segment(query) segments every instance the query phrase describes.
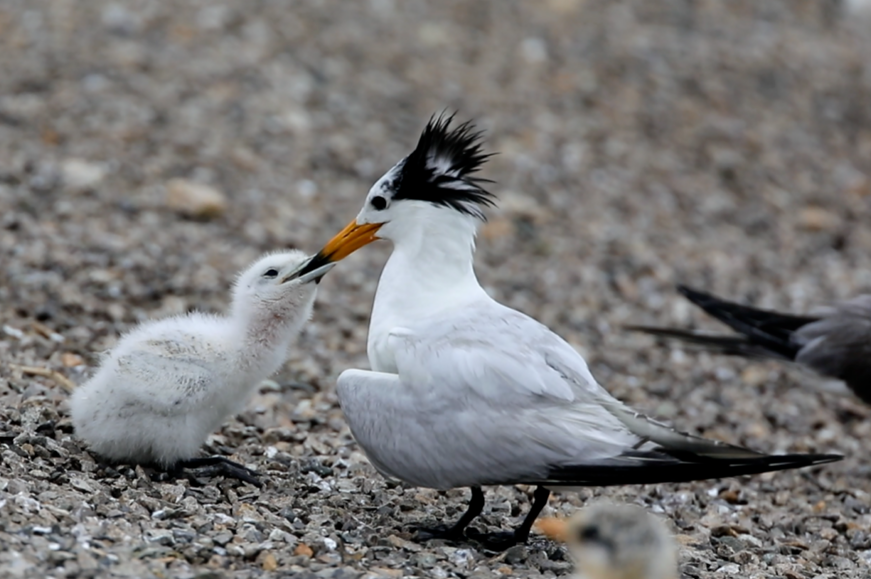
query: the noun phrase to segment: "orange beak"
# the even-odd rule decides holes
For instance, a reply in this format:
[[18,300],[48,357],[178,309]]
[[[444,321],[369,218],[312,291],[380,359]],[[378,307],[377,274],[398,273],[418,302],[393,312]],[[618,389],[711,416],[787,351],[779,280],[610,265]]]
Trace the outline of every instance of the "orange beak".
[[375,234],[383,223],[358,225],[353,219],[344,229],[337,234],[321,249],[307,263],[296,275],[301,276],[313,271],[327,264],[340,261],[362,247],[376,240]]
[[561,542],[566,542],[567,536],[567,530],[568,524],[564,519],[554,518],[541,518],[535,524],[535,528],[547,537],[553,540]]
[[348,225],[331,239],[318,253],[328,260],[332,262],[340,261],[362,247],[376,240],[375,234],[382,225],[382,223],[358,225],[354,219]]

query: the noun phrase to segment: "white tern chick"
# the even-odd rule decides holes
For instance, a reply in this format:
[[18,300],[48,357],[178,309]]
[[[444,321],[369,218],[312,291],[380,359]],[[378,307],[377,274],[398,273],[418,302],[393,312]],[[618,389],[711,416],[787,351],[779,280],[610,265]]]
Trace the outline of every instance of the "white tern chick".
[[566,543],[576,565],[576,578],[581,579],[677,579],[677,547],[670,531],[662,520],[637,506],[624,504],[620,505],[602,502],[582,509],[567,521],[563,519],[547,518],[538,521],[535,526],[548,537]]
[[300,276],[299,270],[308,260],[300,250],[266,255],[240,274],[234,286],[231,310],[227,317],[195,312],[144,323],[123,337],[114,349],[106,355],[95,375],[75,391],[70,402],[74,430],[91,451],[110,461],[155,465],[175,475],[183,468],[214,466],[227,475],[259,485],[255,473],[222,457],[195,458],[206,438],[229,417],[243,409],[259,382],[276,372],[285,361],[290,343],[311,314],[319,280],[331,267],[324,266]]

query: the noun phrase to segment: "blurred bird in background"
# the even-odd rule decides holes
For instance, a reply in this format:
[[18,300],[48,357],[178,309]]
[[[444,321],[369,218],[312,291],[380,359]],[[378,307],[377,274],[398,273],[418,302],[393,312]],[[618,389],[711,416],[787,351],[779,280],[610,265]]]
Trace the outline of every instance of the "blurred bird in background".
[[661,519],[634,505],[599,503],[582,509],[569,519],[543,518],[536,523],[536,528],[550,539],[565,543],[576,566],[576,579],[678,579],[677,546],[666,524]]
[[691,330],[639,325],[626,326],[627,329],[666,338],[673,338],[723,354],[758,359],[774,359],[792,362],[815,371],[818,375],[842,381],[859,399],[871,404],[871,295],[863,295],[820,310],[814,315],[795,315],[760,309],[724,300],[712,295],[684,286],[678,286],[679,292],[711,316],[735,330],[738,334],[714,334]]

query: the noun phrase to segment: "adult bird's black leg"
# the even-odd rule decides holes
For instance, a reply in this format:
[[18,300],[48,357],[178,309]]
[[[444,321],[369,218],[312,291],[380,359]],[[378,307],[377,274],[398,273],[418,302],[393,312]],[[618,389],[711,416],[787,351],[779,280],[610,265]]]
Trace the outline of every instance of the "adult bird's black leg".
[[550,490],[539,485],[534,492],[533,497],[533,503],[528,513],[523,522],[514,532],[515,538],[515,542],[520,543],[525,543],[528,539],[530,532],[535,521],[547,504],[550,494]]
[[259,479],[259,473],[226,458],[222,456],[210,456],[187,459],[180,461],[173,466],[167,473],[171,479],[178,476],[186,469],[206,469],[208,474],[220,474],[229,478],[234,478],[261,488],[263,484]]
[[453,526],[449,527],[442,525],[432,528],[417,527],[417,531],[416,539],[423,541],[433,539],[442,539],[456,541],[463,539],[465,535],[465,530],[472,520],[479,516],[483,509],[485,504],[485,497],[482,488],[476,486],[471,488],[472,495],[467,510]]
[[550,490],[539,485],[534,492],[533,497],[533,503],[527,515],[524,520],[514,531],[482,534],[473,538],[480,542],[485,548],[495,551],[501,551],[509,548],[514,545],[525,543],[528,539],[532,527],[534,523],[547,503],[550,495]]

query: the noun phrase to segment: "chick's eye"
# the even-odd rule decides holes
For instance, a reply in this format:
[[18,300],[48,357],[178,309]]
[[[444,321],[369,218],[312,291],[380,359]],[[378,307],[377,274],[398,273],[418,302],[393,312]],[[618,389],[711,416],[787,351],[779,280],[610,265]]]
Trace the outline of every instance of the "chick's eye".
[[578,538],[582,541],[597,541],[600,537],[599,529],[595,526],[586,526],[579,529],[578,534]]
[[273,268],[269,268],[263,275],[263,277],[268,278],[273,278],[277,277],[279,273],[277,269]]
[[371,204],[373,208],[380,211],[386,208],[387,202],[385,198],[381,196],[374,196],[371,200]]

